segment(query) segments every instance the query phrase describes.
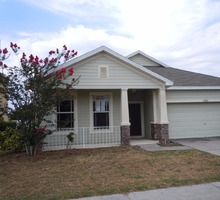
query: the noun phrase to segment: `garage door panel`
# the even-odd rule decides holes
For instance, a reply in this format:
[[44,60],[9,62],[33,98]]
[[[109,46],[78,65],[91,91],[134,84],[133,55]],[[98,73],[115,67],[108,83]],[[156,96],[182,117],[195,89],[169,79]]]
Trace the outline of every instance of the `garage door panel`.
[[179,104],[168,104],[168,110],[169,128],[169,132],[170,138],[188,138],[205,137],[220,136],[220,103],[183,103]]

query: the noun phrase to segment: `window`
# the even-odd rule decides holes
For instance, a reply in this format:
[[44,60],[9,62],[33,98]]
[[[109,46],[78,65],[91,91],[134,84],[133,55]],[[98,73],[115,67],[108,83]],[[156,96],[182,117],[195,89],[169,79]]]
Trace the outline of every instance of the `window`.
[[60,102],[58,106],[57,107],[57,128],[60,129],[70,128],[74,128],[74,101],[72,100],[67,100]]
[[93,96],[93,125],[95,129],[102,128],[109,129],[110,121],[109,103],[110,97],[108,95],[102,96]]

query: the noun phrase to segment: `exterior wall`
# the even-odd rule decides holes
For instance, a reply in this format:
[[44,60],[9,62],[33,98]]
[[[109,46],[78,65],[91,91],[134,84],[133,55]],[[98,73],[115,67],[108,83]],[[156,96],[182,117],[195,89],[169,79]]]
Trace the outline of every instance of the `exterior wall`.
[[[101,54],[101,55],[88,59],[87,62],[79,63],[74,66],[75,76],[81,76],[80,79],[79,84],[76,85],[75,88],[80,89],[103,89],[107,88],[110,89],[133,88],[137,89],[146,88],[160,88],[163,83],[155,81],[150,75],[145,75],[141,72],[126,64],[118,60],[114,59],[106,54]],[[104,65],[108,67],[108,78],[98,78],[99,72],[99,65]]]
[[156,63],[139,54],[136,55],[130,58],[129,59],[143,66],[159,66],[158,63]]
[[78,90],[77,92],[78,116],[77,115],[78,121],[78,127],[90,127],[90,93],[92,92],[96,93],[101,92],[112,92],[112,103],[113,109],[112,107],[113,117],[113,126],[120,126],[121,120],[121,115],[120,110],[121,112],[120,97],[120,90]]

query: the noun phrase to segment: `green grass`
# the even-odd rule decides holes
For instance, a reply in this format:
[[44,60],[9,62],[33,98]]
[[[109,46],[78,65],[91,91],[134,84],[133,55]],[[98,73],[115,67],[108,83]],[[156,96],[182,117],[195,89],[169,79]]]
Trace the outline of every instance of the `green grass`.
[[40,199],[49,200],[58,200],[91,196],[98,195],[105,195],[117,193],[128,193],[128,192],[187,185],[211,182],[216,181],[220,181],[220,157],[194,150],[176,151],[150,152],[145,151],[138,147],[115,147],[111,148],[72,150],[44,152],[34,157],[28,157],[25,153],[15,154],[7,154],[1,153],[0,160],[0,199],[9,200],[15,199],[22,200],[36,200]]

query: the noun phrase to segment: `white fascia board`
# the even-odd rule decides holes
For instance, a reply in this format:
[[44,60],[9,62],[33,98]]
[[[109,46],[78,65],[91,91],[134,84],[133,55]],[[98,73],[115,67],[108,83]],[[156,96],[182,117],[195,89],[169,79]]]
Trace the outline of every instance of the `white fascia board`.
[[167,90],[220,90],[220,86],[170,86],[172,87],[168,87]]
[[144,57],[145,57],[150,60],[157,63],[162,66],[168,68],[166,67],[171,67],[166,64],[154,58],[143,52],[139,50],[135,52],[130,54],[127,56],[125,57],[129,59],[130,58],[134,56],[139,54],[143,56]]
[[102,46],[98,48],[88,52],[67,62],[63,65],[61,66],[63,67],[67,67],[75,64],[76,63],[88,58],[98,53],[103,52],[103,51],[108,53],[127,63],[144,72],[164,82],[165,82],[166,86],[170,86],[173,85],[173,82],[159,75],[136,63],[127,58],[112,50],[104,46]]

